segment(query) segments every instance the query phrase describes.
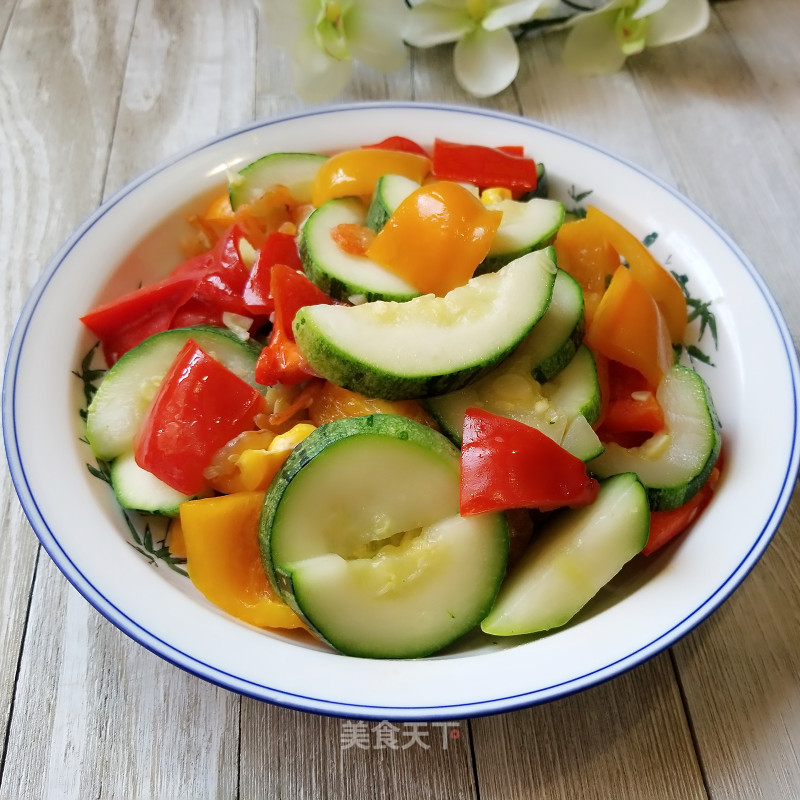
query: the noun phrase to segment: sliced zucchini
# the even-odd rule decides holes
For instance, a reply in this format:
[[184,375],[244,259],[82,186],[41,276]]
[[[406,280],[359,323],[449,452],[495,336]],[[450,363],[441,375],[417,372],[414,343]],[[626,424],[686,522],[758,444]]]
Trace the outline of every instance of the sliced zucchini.
[[599,419],[601,407],[600,387],[594,356],[587,346],[581,344],[569,364],[553,378],[542,385],[542,392],[552,405],[566,413],[571,418],[581,415],[592,425]]
[[174,489],[137,464],[132,450],[117,457],[110,465],[110,473],[111,485],[117,500],[121,507],[148,513],[153,513],[173,517],[178,516],[179,504],[193,498]]
[[345,654],[379,658],[414,658],[436,652],[479,624],[492,605],[504,574],[510,544],[504,514],[487,514],[463,519],[459,514],[459,452],[443,435],[406,418],[388,414],[337,420],[315,430],[297,446],[267,492],[260,527],[260,541],[265,568],[276,590],[319,636]]
[[584,295],[580,284],[566,271],[558,269],[551,302],[547,312],[523,344],[530,363],[533,377],[541,383],[548,381],[561,371],[572,359],[583,339],[584,329]]
[[502,219],[487,256],[477,269],[477,274],[495,271],[510,261],[548,244],[565,219],[565,206],[562,202],[541,198],[534,198],[525,202],[508,199],[488,205],[488,208],[502,211]]
[[[577,457],[587,461],[602,452],[602,445],[584,415],[591,417],[590,422],[595,420],[600,404],[598,379],[593,357],[585,346],[581,346],[570,365],[557,376],[561,381],[542,385],[531,376],[529,359],[525,348],[522,344],[513,354],[486,376],[455,392],[426,399],[426,406],[448,436],[457,444],[461,442],[464,414],[469,407],[476,407],[522,422],[541,431]],[[583,415],[585,426],[575,421]],[[568,437],[568,432],[574,424],[578,425]]]
[[557,512],[535,535],[532,542],[505,580],[493,608],[481,625],[483,631],[492,635],[506,636],[539,632],[563,626],[645,546],[648,537],[650,512],[645,490],[632,473],[618,475],[602,482],[596,501],[589,506]]
[[347,224],[365,225],[365,215],[361,202],[355,198],[337,198],[325,202],[310,215],[303,226],[299,240],[299,248],[305,272],[313,282],[329,295],[337,299],[352,302],[357,298],[360,302],[378,300],[405,301],[420,294],[419,290],[393,273],[362,255],[351,254],[342,249],[333,238],[333,231],[338,225]]
[[604,450],[604,446],[590,423],[584,415],[579,414],[573,418],[569,422],[560,444],[566,450],[585,462],[592,460],[601,454]]
[[413,180],[401,175],[384,175],[378,181],[366,217],[366,226],[377,232],[381,230],[388,219],[395,211],[402,201],[419,188],[420,184]]
[[442,297],[424,295],[403,303],[378,301],[353,307],[322,305],[301,308],[295,317],[293,329],[300,351],[315,372],[336,384],[372,397],[391,399],[420,397],[439,394],[459,388],[491,369],[517,346],[546,311],[552,292],[555,276],[554,250],[550,248],[521,257],[497,272],[475,278]]
[[298,203],[311,203],[311,187],[319,167],[327,160],[329,156],[312,153],[302,153],[280,152],[266,155],[244,167],[229,180],[229,194],[231,205],[234,210],[241,204],[253,202],[274,185],[285,185]]
[[684,365],[674,365],[665,375],[658,387],[656,395],[665,417],[665,431],[656,434],[639,447],[624,448],[615,443],[608,444],[603,454],[590,462],[589,469],[601,477],[623,472],[635,472],[645,487],[652,510],[667,510],[681,506],[691,498],[704,484],[715,464],[721,447],[721,431],[719,421],[708,386],[698,373]]
[[261,348],[250,342],[244,342],[228,329],[209,326],[198,326],[169,330],[152,336],[122,356],[106,374],[88,409],[86,424],[86,435],[95,457],[104,461],[110,461],[122,454],[132,450],[135,435],[160,384],[179,352],[189,338],[193,338],[202,349],[259,391],[264,388],[255,383],[254,368]]

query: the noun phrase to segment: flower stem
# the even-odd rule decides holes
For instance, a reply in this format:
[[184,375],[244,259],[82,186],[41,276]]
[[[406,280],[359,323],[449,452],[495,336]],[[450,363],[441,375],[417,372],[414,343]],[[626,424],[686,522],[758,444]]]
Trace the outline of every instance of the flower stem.
[[520,24],[514,34],[514,38],[519,41],[531,34],[556,26],[567,23],[573,16],[564,16],[564,17],[544,19],[536,20],[536,19]]

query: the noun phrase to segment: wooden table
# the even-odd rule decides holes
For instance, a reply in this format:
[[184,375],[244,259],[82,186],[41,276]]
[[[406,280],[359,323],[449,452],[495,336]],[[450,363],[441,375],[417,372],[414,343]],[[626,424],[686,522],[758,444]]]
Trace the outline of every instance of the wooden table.
[[[272,797],[413,798],[787,798],[800,796],[800,504],[795,500],[767,553],[724,607],[673,648],[623,676],[579,695],[527,710],[457,723],[458,738],[430,729],[429,746],[388,749],[344,747],[348,723],[251,701],[185,674],[125,637],[78,596],[39,547],[3,471],[0,521],[0,798],[89,798],[180,800]],[[7,344],[24,298],[58,245],[102,200],[133,176],[179,149],[251,120],[303,108],[290,86],[285,58],[266,44],[266,35],[250,0],[196,0],[182,3],[91,0],[4,0],[0,5],[0,268],[2,272],[2,334]],[[715,5],[707,32],[688,42],[647,52],[618,74],[596,79],[572,78],[559,64],[560,34],[524,46],[520,75],[512,88],[489,100],[475,101],[453,84],[449,48],[414,53],[407,68],[388,77],[360,68],[341,100],[394,98],[474,104],[535,118],[582,136],[635,161],[686,193],[733,235],[778,297],[795,337],[800,330],[800,293],[797,276],[800,217],[800,4],[793,0],[728,0]]]

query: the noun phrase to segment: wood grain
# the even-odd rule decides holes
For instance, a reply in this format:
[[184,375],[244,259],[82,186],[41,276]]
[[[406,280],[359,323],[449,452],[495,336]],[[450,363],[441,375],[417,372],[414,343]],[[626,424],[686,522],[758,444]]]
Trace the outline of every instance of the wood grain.
[[538,797],[591,800],[668,797],[674,800],[707,797],[669,655],[662,655],[616,680],[571,697],[542,706],[474,721],[475,755],[481,797],[485,800]]
[[465,721],[449,723],[414,723],[348,720],[317,716],[244,700],[242,706],[242,768],[240,790],[242,800],[261,798],[351,798],[367,796],[376,800],[395,797],[472,799],[478,796],[473,776],[468,725]]
[[[797,330],[799,289],[790,265],[797,256],[793,238],[783,232],[795,230],[800,220],[800,187],[786,167],[797,162],[797,145],[771,112],[772,101],[755,81],[748,64],[740,59],[738,47],[715,16],[708,31],[697,41],[703,46],[694,46],[694,41],[645,53],[635,75],[642,85],[650,116],[657,125],[660,141],[675,167],[677,185],[727,231],[751,259],[783,305],[793,330]],[[738,190],[731,192],[731,169],[736,170]],[[690,151],[694,154],[691,163],[684,155]],[[771,28],[765,27],[761,35],[768,36]],[[681,70],[686,72],[687,78],[681,78]],[[758,159],[751,158],[757,148]]]
[[[0,19],[0,269],[2,273],[2,333],[5,351],[24,300],[38,275],[63,238],[99,202],[105,163],[113,135],[114,119],[132,16],[122,9],[95,10],[94,25],[84,26],[83,13],[93,14],[80,4],[44,0],[25,4],[4,3]],[[37,562],[38,546],[15,498],[6,469],[2,473],[0,561],[0,709],[3,732],[8,729],[16,691],[17,666],[24,637],[33,575]],[[67,123],[80,133],[77,141],[63,135]],[[33,59],[32,53],[48,53],[57,57]],[[100,76],[90,84],[88,78],[95,72]]]
[[[14,722],[9,729],[2,791],[9,797],[89,797],[233,797],[237,780],[239,698],[173,668],[121,635],[68,586],[46,557],[37,570],[26,635],[31,645],[25,651],[16,686]],[[12,58],[15,50],[49,44],[52,61],[36,62],[39,68],[51,65],[55,74],[31,74],[29,86],[16,87],[20,97],[32,97],[36,82],[46,83],[53,101],[45,110],[31,102],[31,110],[14,118],[40,132],[53,128],[45,140],[48,146],[63,143],[71,152],[53,152],[44,146],[29,163],[49,171],[41,202],[20,203],[37,223],[36,210],[68,202],[74,216],[56,234],[60,238],[106,195],[162,157],[252,116],[253,58],[231,61],[227,52],[235,46],[245,53],[252,36],[254,10],[242,3],[227,11],[225,4],[204,3],[203,15],[187,5],[168,10],[141,2],[135,19],[126,18],[124,29],[104,3],[29,9],[31,28],[25,28],[23,14],[17,14],[1,55]],[[36,22],[51,15],[52,40],[44,40]],[[43,734],[32,738],[28,732],[32,721]],[[18,568],[19,585],[25,590],[24,571]],[[29,147],[23,132],[14,141]],[[72,138],[56,135],[70,129]],[[102,62],[89,61],[94,53]]]

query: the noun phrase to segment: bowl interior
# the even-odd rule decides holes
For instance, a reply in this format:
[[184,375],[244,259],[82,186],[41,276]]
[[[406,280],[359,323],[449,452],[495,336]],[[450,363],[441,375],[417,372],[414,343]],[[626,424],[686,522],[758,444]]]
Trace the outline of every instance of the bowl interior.
[[[256,124],[185,152],[136,179],[100,208],[66,243],[44,272],[21,316],[9,354],[3,404],[3,423],[11,471],[21,502],[41,541],[64,574],[96,608],[130,636],[176,665],[235,691],[306,710],[374,718],[446,718],[494,712],[543,701],[590,686],[636,664],[671,644],[714,610],[742,580],[767,545],[787,505],[797,473],[797,357],[777,305],[756,272],[729,237],[691,203],[641,169],[590,144],[528,120],[485,111],[405,104],[329,108]],[[567,628],[542,636],[500,641],[475,632],[438,657],[415,661],[385,662],[346,658],[301,635],[260,631],[231,619],[207,602],[184,577],[147,553],[146,536],[164,537],[160,524],[134,519],[135,535],[105,484],[90,473],[91,453],[81,438],[82,387],[73,374],[94,342],[78,317],[101,301],[161,277],[181,259],[180,243],[189,231],[185,218],[225,187],[227,172],[271,151],[329,152],[377,141],[395,133],[431,145],[435,137],[495,145],[519,144],[548,167],[553,195],[575,207],[577,193],[592,191],[586,200],[604,209],[641,237],[658,234],[651,251],[671,269],[687,277],[691,296],[710,302],[717,326],[716,345],[707,330],[697,342],[714,364],[694,364],[710,385],[723,425],[725,469],[716,498],[689,534],[652,559],[639,558],[625,569]]]

